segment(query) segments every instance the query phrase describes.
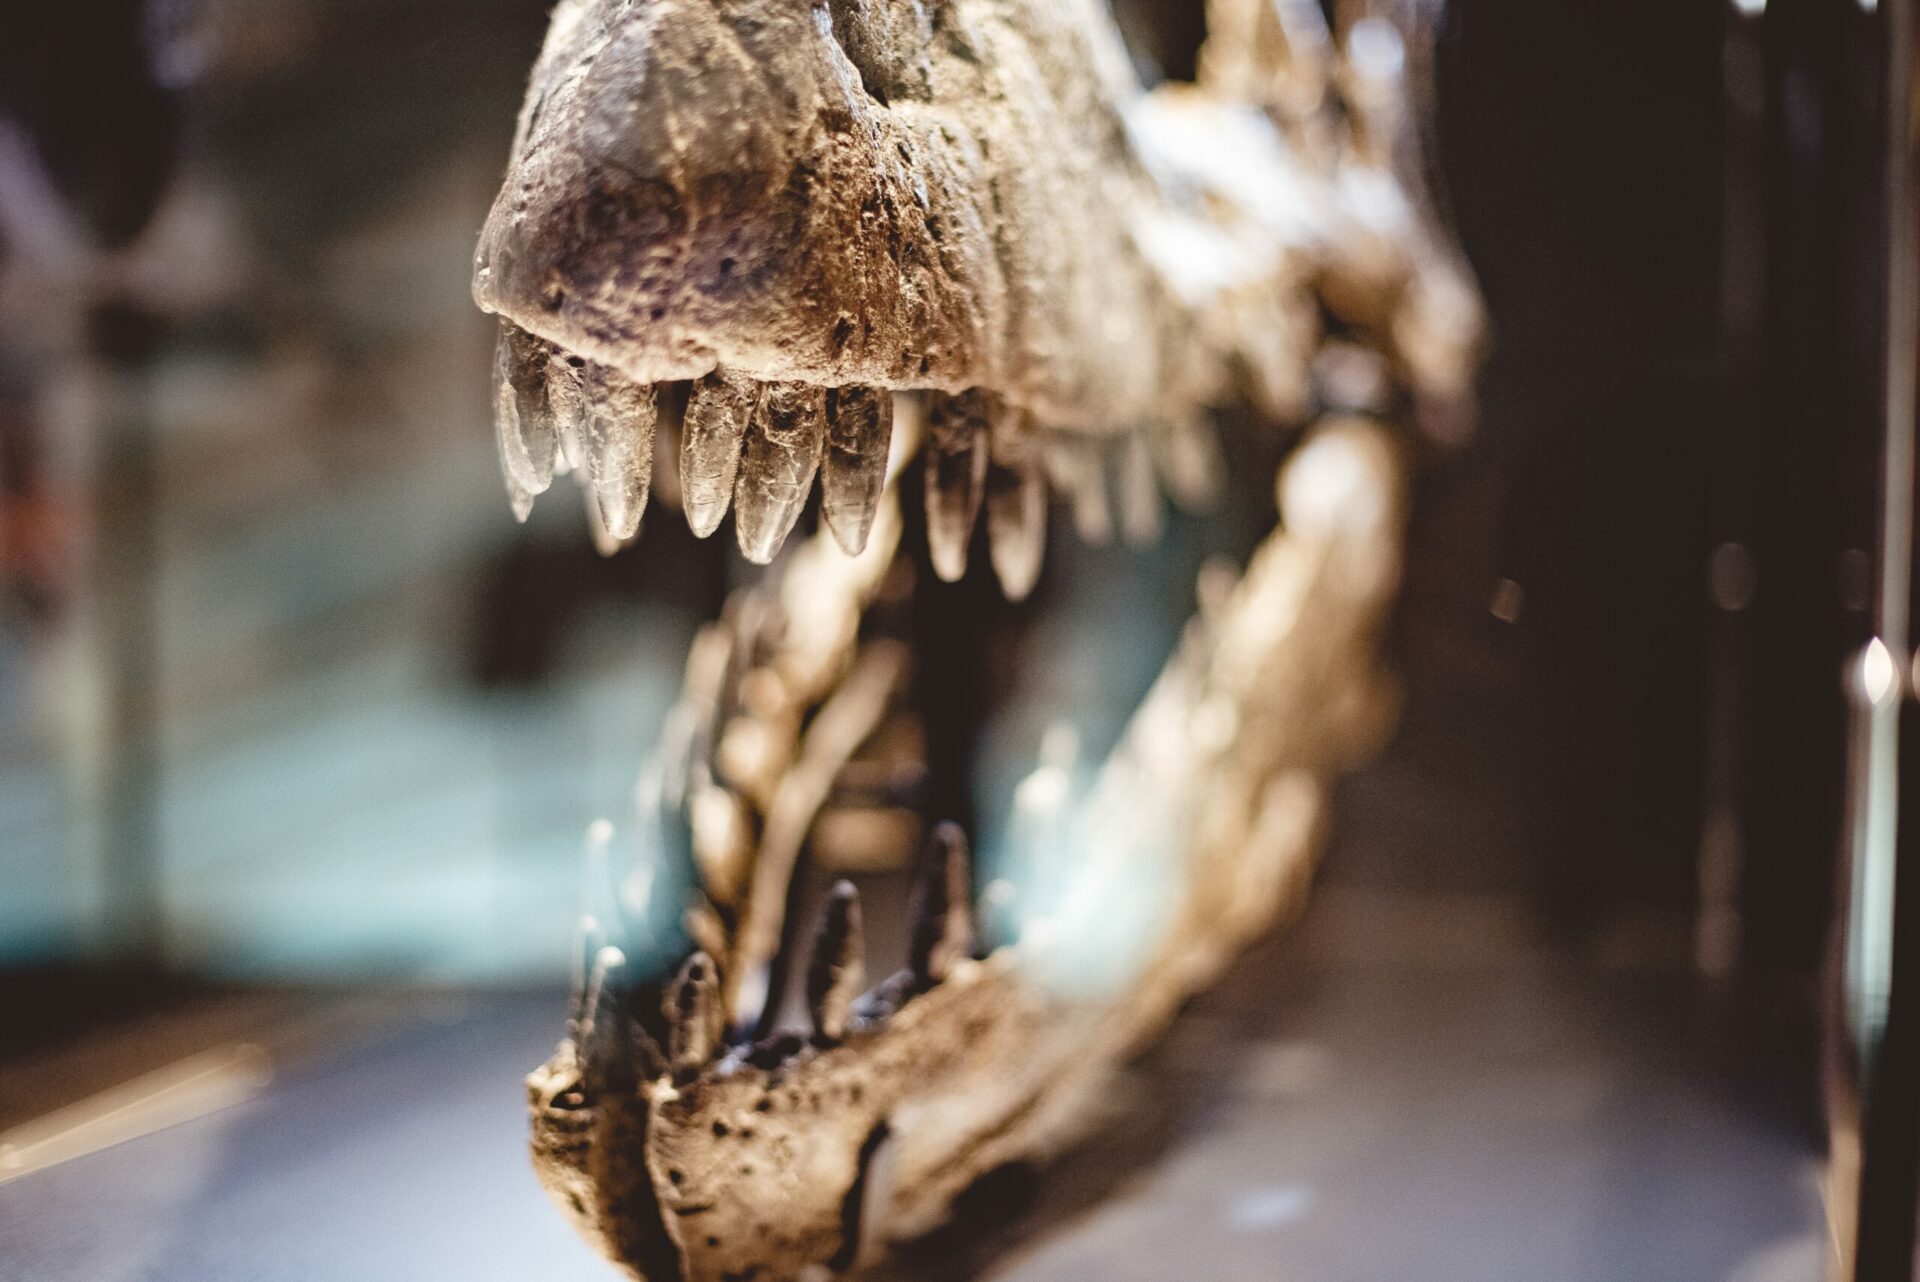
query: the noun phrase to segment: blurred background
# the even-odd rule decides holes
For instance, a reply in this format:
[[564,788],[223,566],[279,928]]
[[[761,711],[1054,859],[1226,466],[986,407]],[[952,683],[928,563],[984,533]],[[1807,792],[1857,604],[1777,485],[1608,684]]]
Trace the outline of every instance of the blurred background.
[[[735,555],[663,516],[628,553],[599,558],[577,505],[544,501],[524,527],[508,514],[486,401],[493,328],[468,299],[470,258],[546,19],[544,0],[93,0],[9,7],[0,20],[0,1279],[606,1276],[545,1205],[524,1165],[517,1080],[559,1035],[583,830],[618,811],[679,683],[687,641],[739,571]],[[1139,1070],[1138,1126],[905,1267],[916,1276],[1795,1279],[1826,1269],[1824,1031],[1867,758],[1845,684],[1902,569],[1880,551],[1888,420],[1891,107],[1905,4],[1864,0],[1457,0],[1433,10],[1426,141],[1494,332],[1474,439],[1426,460],[1393,651],[1406,696],[1398,733],[1375,765],[1344,784],[1321,892],[1300,928],[1245,962]],[[1120,14],[1143,67],[1190,75],[1200,6],[1128,0]],[[1063,604],[1096,622],[1128,608],[1136,554],[1055,542],[1049,566],[1093,585]],[[1893,1162],[1890,1204],[1905,1202],[1906,1273],[1911,1276],[1912,1183]]]

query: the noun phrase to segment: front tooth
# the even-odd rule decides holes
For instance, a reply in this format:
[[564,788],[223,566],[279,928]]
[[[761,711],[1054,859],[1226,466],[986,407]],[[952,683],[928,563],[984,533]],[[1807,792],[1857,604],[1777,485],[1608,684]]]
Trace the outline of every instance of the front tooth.
[[1048,443],[1044,456],[1052,482],[1071,504],[1075,530],[1082,542],[1093,547],[1109,543],[1114,532],[1105,475],[1098,447],[1094,442],[1060,436]]
[[778,382],[766,384],[746,438],[741,468],[735,489],[736,529],[740,549],[749,561],[767,565],[779,550],[805,506],[819,462],[826,435],[825,389],[802,383]]
[[698,380],[691,388],[685,414],[680,473],[683,503],[690,530],[699,538],[710,536],[725,516],[734,491],[744,437],[761,395],[761,384],[725,371],[716,371]]
[[1044,557],[1047,523],[1047,485],[1029,451],[1023,449],[1007,454],[996,454],[988,475],[985,503],[990,559],[1007,599],[1014,601],[1024,600],[1036,583]]
[[850,1010],[863,985],[863,926],[858,890],[849,882],[841,880],[834,885],[822,906],[806,981],[808,1007],[816,1034],[823,1039],[836,1042],[845,1035]]
[[697,1070],[712,1058],[719,1045],[722,1032],[722,1011],[717,970],[711,958],[704,952],[695,952],[684,964],[665,995],[663,1009],[669,1031],[668,1051],[672,1067],[677,1071]]
[[1158,542],[1163,526],[1161,502],[1149,444],[1141,431],[1127,434],[1119,463],[1121,526],[1126,541],[1136,546],[1150,546]]
[[516,516],[524,520],[535,497],[551,485],[557,451],[557,440],[553,418],[547,404],[546,383],[550,349],[533,336],[503,320],[497,339],[493,383],[497,434],[505,476]]
[[913,908],[909,963],[915,986],[924,989],[944,980],[957,962],[967,957],[972,951],[971,884],[968,847],[964,834],[956,824],[942,823],[931,834],[921,871]]
[[646,505],[652,472],[654,431],[658,415],[655,388],[634,382],[606,366],[588,365],[583,371],[586,412],[586,441],[593,499],[606,533],[617,542],[626,542],[637,534]]
[[954,396],[934,395],[929,406],[925,470],[927,531],[930,559],[936,574],[944,581],[956,582],[964,577],[972,531],[982,502],[988,462],[987,436],[996,408],[989,394],[979,389],[970,389]]
[[825,520],[839,546],[849,555],[858,555],[864,548],[883,493],[893,422],[893,395],[888,391],[867,386],[851,385],[828,390],[826,403],[827,445],[822,471],[822,506]]

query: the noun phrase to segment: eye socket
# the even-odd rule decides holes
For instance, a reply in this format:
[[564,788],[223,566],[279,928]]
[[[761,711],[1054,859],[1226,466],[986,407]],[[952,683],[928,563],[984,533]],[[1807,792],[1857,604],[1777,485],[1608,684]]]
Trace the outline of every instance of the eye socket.
[[551,1099],[548,1106],[555,1111],[564,1112],[577,1111],[586,1107],[586,1098],[581,1090],[574,1088],[560,1093]]

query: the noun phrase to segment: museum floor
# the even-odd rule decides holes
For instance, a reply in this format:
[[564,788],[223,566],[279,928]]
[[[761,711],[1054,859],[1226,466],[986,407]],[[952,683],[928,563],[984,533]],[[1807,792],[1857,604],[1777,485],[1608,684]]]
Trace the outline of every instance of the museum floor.
[[[966,1221],[908,1256],[896,1277],[1018,1280],[1234,1279],[1783,1282],[1817,1277],[1824,1243],[1811,1132],[1722,1004],[1676,975],[1620,956],[1576,964],[1541,945],[1504,900],[1334,888],[1317,897],[1303,922],[1244,961],[1116,1091],[1094,1143],[1040,1183],[1010,1176],[988,1189]],[[199,1057],[134,1091],[67,1119],[85,1122],[72,1144],[175,1114],[203,1114],[0,1185],[0,1270],[8,1282],[377,1282],[419,1278],[583,1280],[610,1277],[543,1198],[524,1157],[520,1073],[544,1056],[559,1031],[557,994],[292,998],[172,1019],[201,1033]],[[26,1064],[0,1078],[16,1107]],[[58,1153],[60,1128],[40,1128],[41,1154]]]

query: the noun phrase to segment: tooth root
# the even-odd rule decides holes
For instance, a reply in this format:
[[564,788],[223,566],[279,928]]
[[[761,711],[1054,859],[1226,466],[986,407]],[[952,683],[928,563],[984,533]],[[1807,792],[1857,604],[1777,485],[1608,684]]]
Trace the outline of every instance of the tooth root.
[[706,952],[695,952],[684,964],[668,989],[662,1006],[669,1032],[669,1057],[675,1071],[696,1070],[712,1059],[720,1043],[722,1031],[721,997],[717,968]]
[[925,498],[930,559],[936,574],[944,581],[956,582],[964,577],[972,531],[983,497],[988,462],[987,433],[997,407],[986,392],[972,388],[955,396],[935,395],[929,407],[925,470]]
[[921,871],[912,918],[909,965],[917,987],[925,988],[944,980],[957,962],[967,957],[972,951],[971,879],[967,841],[959,826],[944,822],[932,832]]
[[1122,533],[1129,544],[1144,547],[1157,543],[1163,530],[1163,512],[1149,444],[1145,436],[1137,431],[1128,434],[1119,462],[1119,486]]
[[503,320],[497,341],[494,370],[494,394],[496,427],[503,469],[516,514],[524,520],[534,498],[551,485],[557,451],[557,439],[553,417],[547,403],[546,383],[549,348],[534,337]]
[[768,564],[781,547],[805,506],[825,443],[826,421],[824,389],[800,383],[767,383],[747,433],[735,495],[737,536],[741,551],[749,562]]
[[851,883],[841,879],[832,887],[821,909],[806,981],[808,1008],[816,1034],[823,1039],[836,1042],[845,1036],[852,1005],[864,985],[864,947],[862,917],[858,892]]
[[689,392],[682,439],[680,477],[683,505],[690,529],[699,538],[710,536],[723,520],[733,496],[745,435],[761,394],[760,383],[717,370],[694,383]]
[[1047,524],[1047,493],[1045,480],[1029,453],[1021,452],[1008,457],[996,457],[989,473],[985,501],[990,560],[1006,597],[1013,602],[1025,599],[1037,581],[1044,560]]
[[889,391],[866,386],[851,385],[828,390],[826,404],[827,426],[826,449],[822,470],[822,506],[824,518],[837,543],[848,555],[858,555],[864,548],[883,493],[893,422],[894,397]]
[[583,373],[586,409],[585,434],[591,500],[608,537],[617,544],[631,540],[638,532],[649,493],[653,461],[653,443],[658,411],[655,388],[632,381],[605,366],[588,366]]

